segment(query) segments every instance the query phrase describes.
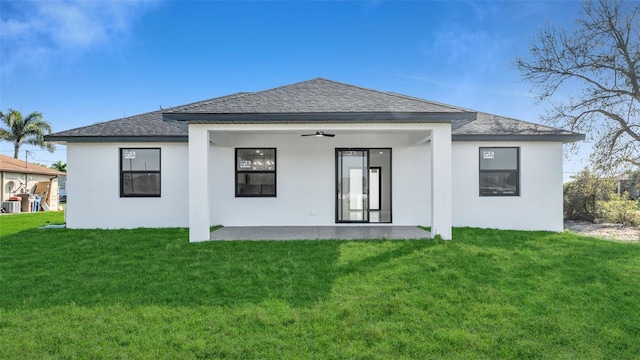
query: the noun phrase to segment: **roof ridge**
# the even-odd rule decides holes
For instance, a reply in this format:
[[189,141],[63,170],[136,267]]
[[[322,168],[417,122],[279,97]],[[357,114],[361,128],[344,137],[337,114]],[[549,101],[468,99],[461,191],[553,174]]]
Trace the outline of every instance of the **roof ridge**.
[[448,104],[440,103],[433,101],[416,97],[406,95],[393,92],[387,92],[375,89],[344,83],[337,81],[329,79],[319,78],[318,78],[312,80],[322,80],[330,82],[341,85],[368,91],[374,92],[385,95],[414,100],[429,104],[433,104],[459,110],[467,111],[472,112],[476,111],[455,106]]
[[[99,126],[119,121],[125,121],[130,119],[137,118],[159,113],[160,117],[164,112],[169,112],[175,109],[191,106],[207,101],[212,101],[216,99],[228,98],[232,97],[236,95],[245,95],[250,93],[243,92],[239,92],[234,94],[221,96],[220,97],[189,103],[185,105],[181,105],[169,107],[170,108],[156,110],[134,115],[119,118],[95,123],[79,127],[66,130],[59,132],[65,132],[79,130],[95,126]],[[180,128],[173,123],[166,122],[173,127]]]
[[208,105],[215,102],[223,102],[228,100],[235,99],[251,94],[254,94],[254,92],[239,92],[232,94],[228,95],[224,95],[219,97],[203,100],[190,103],[169,108],[164,110],[173,110],[179,108],[183,109],[187,109],[193,107],[203,105]]
[[112,123],[118,121],[122,121],[134,118],[152,114],[163,111],[161,110],[156,110],[154,111],[148,112],[140,114],[124,117],[116,119],[109,120],[98,122],[91,124],[79,127],[57,132],[53,134],[52,135],[63,132],[67,132],[72,131],[79,130],[95,126],[98,126],[107,124]]
[[[451,105],[420,98],[404,95],[392,92],[387,92],[375,89],[345,83],[334,80],[321,77],[319,77],[301,81],[292,84],[288,84],[274,87],[254,92],[241,92],[224,97],[211,99],[221,99],[217,102],[224,102],[248,95],[257,95],[272,91],[295,86],[302,84],[320,80],[352,88],[378,93],[384,95],[414,100],[427,104],[433,104],[453,109],[471,112],[475,112],[475,111]],[[196,102],[182,106],[178,106],[179,108],[186,109],[200,105],[205,105],[205,101]]]
[[512,117],[493,114],[485,112],[478,111],[478,114],[482,114],[492,116],[498,117],[509,120],[515,121],[532,125],[540,126],[551,129],[558,130],[570,131],[572,132],[574,131],[564,129],[562,128],[558,128],[538,123],[535,122],[518,119]]
[[[223,97],[219,102],[224,102],[230,100],[236,99],[248,95],[258,95],[267,92],[280,89],[297,85],[304,83],[310,82],[315,80],[319,80],[332,81],[330,80],[324,79],[320,77],[317,78],[300,81],[292,84],[282,85],[262,90],[254,92],[241,92]],[[196,104],[203,105],[206,100],[203,101],[189,104],[185,106],[180,106],[180,108],[186,109],[190,107],[195,107]]]
[[403,94],[392,92],[385,92],[385,94],[397,96],[398,97],[410,99],[436,105],[447,107],[454,109],[470,112],[480,113],[480,111],[453,105],[435,101],[421,98]]
[[327,116],[337,116],[332,121],[340,122],[348,118],[347,114],[360,113],[366,121],[371,120],[365,114],[381,113],[386,115],[375,119],[395,120],[403,117],[387,117],[396,113],[405,114],[429,114],[419,120],[427,121],[438,114],[447,115],[452,121],[452,133],[473,136],[480,134],[494,134],[498,136],[510,133],[519,135],[562,134],[573,134],[569,131],[541,124],[465,108],[408,95],[358,86],[320,77],[278,86],[254,92],[238,92],[233,94],[211,98],[136,115],[93,124],[53,134],[50,138],[59,139],[87,138],[104,136],[121,137],[137,136],[144,140],[154,137],[186,138],[187,128],[185,123],[220,119],[231,122],[235,119],[251,119],[251,121],[290,121],[285,119],[302,116],[307,121],[314,121]]
[[[499,117],[500,118],[538,126],[541,126],[550,129],[559,129],[551,126],[530,121],[523,120],[512,117],[480,111],[458,106],[442,103],[436,101],[426,100],[427,102],[438,105],[470,112],[475,112],[480,115]],[[389,92],[391,94],[401,97],[423,101],[426,99],[423,99],[407,95],[397,93]],[[463,127],[477,120],[477,119],[471,121],[468,123],[461,126]],[[567,131],[572,131],[560,128],[558,128]]]
[[[427,100],[428,102],[439,105],[461,110],[466,111],[475,112],[479,114],[497,117],[504,119],[510,120],[533,125],[540,126],[550,129],[558,129],[551,126],[530,121],[523,120],[512,117],[475,110],[458,106]],[[390,93],[398,96],[418,100],[423,100],[425,99],[417,98],[412,96],[396,93],[390,92]],[[477,120],[477,119],[461,126],[462,127]],[[572,131],[560,128],[559,129],[567,131]]]

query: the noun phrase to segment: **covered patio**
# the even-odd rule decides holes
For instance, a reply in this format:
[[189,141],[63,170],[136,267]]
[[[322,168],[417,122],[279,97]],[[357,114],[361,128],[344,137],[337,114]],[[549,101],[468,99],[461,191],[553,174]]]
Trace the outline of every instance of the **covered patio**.
[[[304,239],[417,238],[431,238],[439,235],[445,239],[451,239],[452,214],[451,163],[451,127],[450,123],[341,124],[221,124],[213,122],[205,124],[189,124],[189,219],[190,241],[223,240],[209,234],[209,225],[215,224],[248,229],[258,226],[274,230],[264,240],[280,239],[292,229],[308,228],[301,233]],[[383,146],[393,150],[396,155],[393,159],[393,224],[399,228],[409,227],[421,232],[413,235],[401,235],[389,225],[368,226],[369,232],[364,232],[363,224],[346,223],[334,226],[336,206],[334,197],[336,181],[335,149],[369,148],[376,146]],[[238,148],[273,148],[277,144],[278,157],[277,164],[279,190],[277,197],[257,199],[233,197],[233,176],[220,176],[216,170],[233,168],[234,150]],[[337,135],[331,139],[301,137],[300,134],[313,132],[319,128]],[[229,240],[252,239],[260,234],[256,230],[245,237],[233,237]],[[431,234],[419,229],[418,225],[431,226]],[[289,235],[289,239],[300,239],[300,234]]]
[[420,227],[408,226],[293,226],[231,226],[227,227],[223,227],[210,233],[210,240],[402,240],[413,239],[418,240],[431,238],[430,233]]
[[[162,119],[188,131],[188,162],[189,236],[191,242],[218,239],[210,236],[209,226],[213,223],[250,229],[255,226],[277,227],[269,237],[280,238],[290,226],[317,229],[302,232],[307,238],[379,238],[400,236],[390,230],[377,229],[366,236],[361,225],[373,222],[386,223],[404,227],[431,226],[431,237],[438,235],[445,239],[451,239],[452,213],[452,122],[458,126],[476,119],[476,112],[391,93],[385,93],[321,79],[309,81],[255,93],[241,94],[175,108],[162,113]],[[261,188],[255,195],[243,193],[249,186]],[[381,172],[388,178],[380,177],[372,183],[368,180]],[[377,159],[374,164],[373,157],[382,154],[386,160]],[[265,158],[251,158],[252,151]],[[369,189],[381,183],[371,195]],[[372,194],[377,194],[373,202],[369,203]]]

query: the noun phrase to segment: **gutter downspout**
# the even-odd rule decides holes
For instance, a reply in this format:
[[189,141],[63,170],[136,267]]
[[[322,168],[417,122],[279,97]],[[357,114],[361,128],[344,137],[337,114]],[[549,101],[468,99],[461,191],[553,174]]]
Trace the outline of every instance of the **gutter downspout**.
[[5,196],[4,192],[5,186],[5,173],[4,171],[0,171],[0,203],[5,201]]

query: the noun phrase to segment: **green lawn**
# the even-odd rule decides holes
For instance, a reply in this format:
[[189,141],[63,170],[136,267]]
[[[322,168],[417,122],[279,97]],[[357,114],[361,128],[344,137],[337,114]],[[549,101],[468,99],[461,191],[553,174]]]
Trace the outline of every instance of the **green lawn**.
[[475,359],[638,359],[640,355],[640,246],[556,233],[454,229],[454,241],[356,241],[212,242],[188,244],[186,229],[91,230],[37,229],[41,224],[63,222],[62,213],[0,216],[0,359],[421,359],[430,358]]

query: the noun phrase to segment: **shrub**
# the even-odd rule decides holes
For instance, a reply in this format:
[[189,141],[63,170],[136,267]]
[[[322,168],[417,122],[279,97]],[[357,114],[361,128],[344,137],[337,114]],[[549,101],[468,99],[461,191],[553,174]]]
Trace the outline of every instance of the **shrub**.
[[603,219],[608,222],[634,226],[640,226],[640,212],[638,209],[638,202],[634,200],[630,200],[625,197],[621,197],[612,195],[608,201],[597,201],[597,213],[598,217]]
[[568,220],[581,220],[593,222],[599,215],[597,211],[598,202],[609,200],[610,196],[615,190],[615,185],[612,179],[603,178],[591,173],[588,169],[584,169],[574,177],[574,181],[564,184],[564,217]]

